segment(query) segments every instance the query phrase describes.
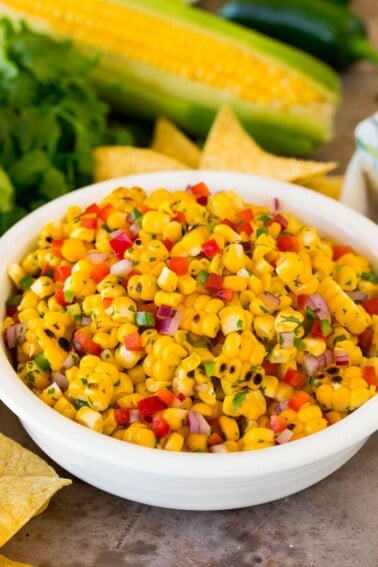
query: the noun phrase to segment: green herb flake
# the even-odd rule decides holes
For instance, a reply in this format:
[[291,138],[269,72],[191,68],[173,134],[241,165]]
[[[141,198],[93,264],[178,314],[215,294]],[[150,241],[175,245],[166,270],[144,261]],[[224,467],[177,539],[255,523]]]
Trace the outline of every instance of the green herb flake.
[[240,408],[243,404],[247,395],[248,395],[249,391],[250,390],[241,390],[234,395],[232,405],[232,410],[235,411]]
[[24,290],[26,290],[30,289],[30,288],[33,283],[33,277],[29,274],[27,274],[20,279],[19,283],[19,287]]
[[135,324],[140,327],[151,327],[155,326],[155,320],[154,316],[151,312],[145,311],[140,311],[135,313]]

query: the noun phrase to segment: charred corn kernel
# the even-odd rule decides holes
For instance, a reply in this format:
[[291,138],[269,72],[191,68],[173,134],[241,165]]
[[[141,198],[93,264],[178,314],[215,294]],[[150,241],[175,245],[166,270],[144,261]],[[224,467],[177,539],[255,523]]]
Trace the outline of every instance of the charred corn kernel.
[[317,400],[320,404],[323,409],[327,410],[331,410],[332,408],[333,393],[334,391],[331,385],[327,384],[321,384],[315,391],[315,395]]
[[356,304],[341,287],[340,285],[329,276],[327,276],[319,283],[319,292],[323,297],[327,303],[332,314],[336,319],[340,325],[345,326],[347,330],[356,335],[361,334],[370,323],[370,317],[361,306]]
[[223,334],[226,335],[234,331],[241,331],[246,328],[247,312],[243,309],[237,305],[233,305],[222,308],[219,312],[219,315],[221,327]]
[[166,408],[162,413],[163,418],[166,420],[172,430],[175,431],[179,429],[186,422],[188,411],[187,409],[173,408]]
[[154,302],[156,306],[164,305],[168,305],[172,307],[177,308],[182,302],[183,297],[181,293],[173,292],[157,291],[154,296]]
[[131,377],[127,373],[123,372],[119,372],[117,377],[113,384],[113,392],[111,402],[117,401],[121,397],[125,395],[132,394],[134,390],[134,384]]
[[183,275],[178,278],[178,289],[181,295],[189,295],[194,293],[196,289],[197,285],[197,283],[195,279],[189,275]]
[[84,243],[81,239],[75,238],[66,238],[63,242],[62,249],[61,247],[61,252],[64,258],[70,262],[76,262],[84,257],[86,253],[87,249]]
[[152,448],[156,446],[156,438],[152,430],[151,430],[146,427],[132,427],[136,424],[131,424],[125,432],[123,438],[126,441],[139,445],[147,447]]
[[237,441],[229,440],[225,440],[224,442],[224,446],[225,446],[228,452],[236,452],[240,450],[239,442]]
[[120,408],[132,409],[136,409],[138,403],[142,398],[143,400],[143,396],[136,392],[132,393],[134,394],[127,394],[119,398],[118,397],[117,403]]
[[93,430],[98,432],[102,432],[103,428],[103,421],[101,413],[86,406],[81,406],[83,407],[79,408],[76,414],[76,421],[81,424]]
[[219,424],[222,431],[226,439],[229,440],[238,441],[240,436],[239,428],[236,420],[227,416],[219,416]]
[[322,418],[322,412],[319,406],[311,404],[305,404],[298,410],[297,414],[297,418],[301,421],[306,422],[312,420],[316,420]]
[[266,412],[266,401],[264,396],[260,390],[253,391],[242,390],[233,395],[226,395],[223,402],[223,412],[230,417],[235,416],[243,415],[249,419],[257,419]]
[[354,269],[350,266],[346,265],[338,268],[335,272],[335,279],[339,284],[343,290],[347,291],[351,291],[356,289],[358,282],[358,275]]
[[275,439],[274,432],[270,429],[263,427],[255,427],[247,432],[241,439],[243,450],[254,450],[272,446],[275,444]]
[[142,351],[131,351],[127,349],[124,345],[120,345],[115,351],[115,359],[118,365],[122,368],[127,370],[132,368],[138,363],[142,356]]
[[174,451],[178,452],[182,450],[184,443],[184,436],[177,432],[170,433],[164,447],[165,450]]
[[39,298],[43,298],[47,297],[52,294],[55,290],[55,284],[52,278],[45,276],[41,276],[35,280],[30,287],[31,291],[36,294]]
[[325,340],[320,338],[307,337],[305,338],[304,338],[302,342],[303,346],[303,349],[309,353],[315,356],[319,356],[323,354],[326,350],[327,346]]
[[186,441],[186,445],[189,451],[196,452],[206,452],[207,450],[207,436],[203,434],[198,434],[192,433],[187,436]]
[[157,285],[157,281],[155,277],[148,274],[142,274],[140,275],[135,275],[130,278],[127,285],[127,291],[130,297],[135,300],[152,301],[158,289]]
[[275,320],[275,316],[268,314],[258,315],[254,317],[253,323],[253,327],[256,334],[259,338],[271,341],[275,338],[276,334],[275,325],[274,327]]
[[178,285],[178,277],[176,273],[168,268],[165,265],[159,276],[157,280],[157,285],[163,290],[167,292],[171,292],[175,291]]
[[54,404],[53,408],[61,414],[68,418],[72,420],[74,420],[77,412],[73,404],[71,403],[63,396]]
[[63,395],[63,393],[59,385],[53,382],[50,385],[43,389],[40,395],[41,399],[51,407],[53,407],[57,402]]
[[232,273],[236,273],[237,272],[246,266],[246,258],[243,246],[239,243],[233,243],[226,246],[223,253],[222,258],[224,266]]
[[285,401],[289,399],[293,395],[294,391],[294,388],[289,384],[285,384],[287,383],[280,382],[278,385],[277,390],[275,395],[275,399],[279,402]]
[[370,393],[367,387],[356,386],[350,390],[349,405],[348,409],[352,411],[356,409],[366,402],[370,397]]
[[110,409],[105,410],[102,415],[103,427],[102,432],[106,435],[107,435],[111,436],[117,428],[118,424],[115,418],[115,413],[114,409],[110,408]]

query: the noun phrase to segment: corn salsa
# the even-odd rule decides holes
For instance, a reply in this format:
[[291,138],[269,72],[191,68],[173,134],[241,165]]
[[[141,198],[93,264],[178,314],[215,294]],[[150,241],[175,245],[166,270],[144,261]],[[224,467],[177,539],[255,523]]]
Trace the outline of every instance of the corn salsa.
[[171,192],[161,187],[148,195],[141,187],[119,187],[103,199],[84,208],[70,205],[63,219],[50,222],[41,229],[36,247],[7,271],[16,289],[7,302],[3,326],[5,339],[19,377],[41,400],[66,417],[100,433],[143,446],[173,451],[206,452],[229,452],[254,450],[294,441],[329,427],[377,394],[378,348],[378,277],[366,259],[344,243],[335,243],[290,213],[281,210],[277,198],[270,207],[248,203],[231,190],[212,194],[208,186],[201,181],[184,189]]

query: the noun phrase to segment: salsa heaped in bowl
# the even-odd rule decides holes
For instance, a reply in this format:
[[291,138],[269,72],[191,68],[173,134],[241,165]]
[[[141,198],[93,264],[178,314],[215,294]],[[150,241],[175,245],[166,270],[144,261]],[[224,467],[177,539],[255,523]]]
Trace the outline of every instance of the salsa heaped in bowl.
[[4,339],[19,378],[42,401],[63,416],[90,429],[122,441],[171,452],[228,453],[251,451],[294,442],[326,429],[345,418],[377,394],[378,276],[368,259],[345,240],[337,240],[285,208],[278,195],[262,205],[251,197],[241,197],[230,182],[224,191],[212,191],[212,184],[197,173],[198,180],[173,190],[159,185],[147,194],[142,185],[123,185],[85,206],[69,205],[62,220],[52,220],[43,226],[35,246],[7,268],[15,289],[7,299],[3,328]]
[[[16,414],[39,448],[69,473],[107,492],[131,500],[171,508],[198,510],[222,510],[264,503],[295,493],[330,475],[354,455],[378,426],[374,376],[376,315],[362,304],[376,294],[375,272],[378,265],[378,226],[345,205],[304,188],[265,178],[227,172],[179,171],[129,176],[83,188],[39,208],[10,229],[0,240],[0,318],[3,328],[0,338],[0,399]],[[132,201],[124,198],[121,213],[101,219],[117,188],[144,188],[134,191]],[[205,183],[212,195],[195,194],[186,187]],[[357,289],[344,289],[352,275],[359,273]],[[334,248],[335,244],[352,248],[343,259]],[[170,195],[178,190],[181,197],[174,207]],[[155,204],[150,195],[157,190],[161,191]],[[328,294],[336,287],[342,294]],[[62,220],[68,208],[70,219]]]

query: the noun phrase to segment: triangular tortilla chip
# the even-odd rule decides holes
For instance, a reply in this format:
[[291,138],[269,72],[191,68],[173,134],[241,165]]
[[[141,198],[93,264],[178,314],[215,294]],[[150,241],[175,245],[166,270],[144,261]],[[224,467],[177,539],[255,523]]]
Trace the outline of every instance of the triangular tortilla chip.
[[188,165],[148,148],[137,148],[129,146],[102,146],[94,149],[94,156],[95,164],[94,169],[96,182],[132,174],[171,170],[188,169]]
[[0,547],[5,544],[8,540],[32,518],[55,493],[63,487],[72,484],[70,480],[52,476],[48,477],[44,476],[2,476],[0,480]]
[[316,176],[301,180],[301,178],[295,182],[305,187],[313,190],[335,199],[339,199],[340,197],[343,184],[344,180],[344,175],[323,175],[319,176]]
[[201,152],[197,145],[187,136],[173,123],[164,117],[161,117],[156,120],[152,139],[151,148],[154,150],[188,165],[189,168],[198,169],[201,153]]
[[20,476],[58,476],[54,469],[50,466],[42,459],[34,453],[23,447],[20,444],[0,433],[0,477],[9,475]]
[[200,168],[215,170],[228,170],[264,176],[285,181],[294,181],[318,174],[325,173],[335,168],[337,164],[333,162],[319,162],[281,157],[268,153],[257,144],[244,129],[232,109],[227,106],[222,106],[217,113],[205,142],[200,161]]
[[28,564],[22,562],[14,561],[2,555],[0,555],[0,567],[32,567],[32,565]]

